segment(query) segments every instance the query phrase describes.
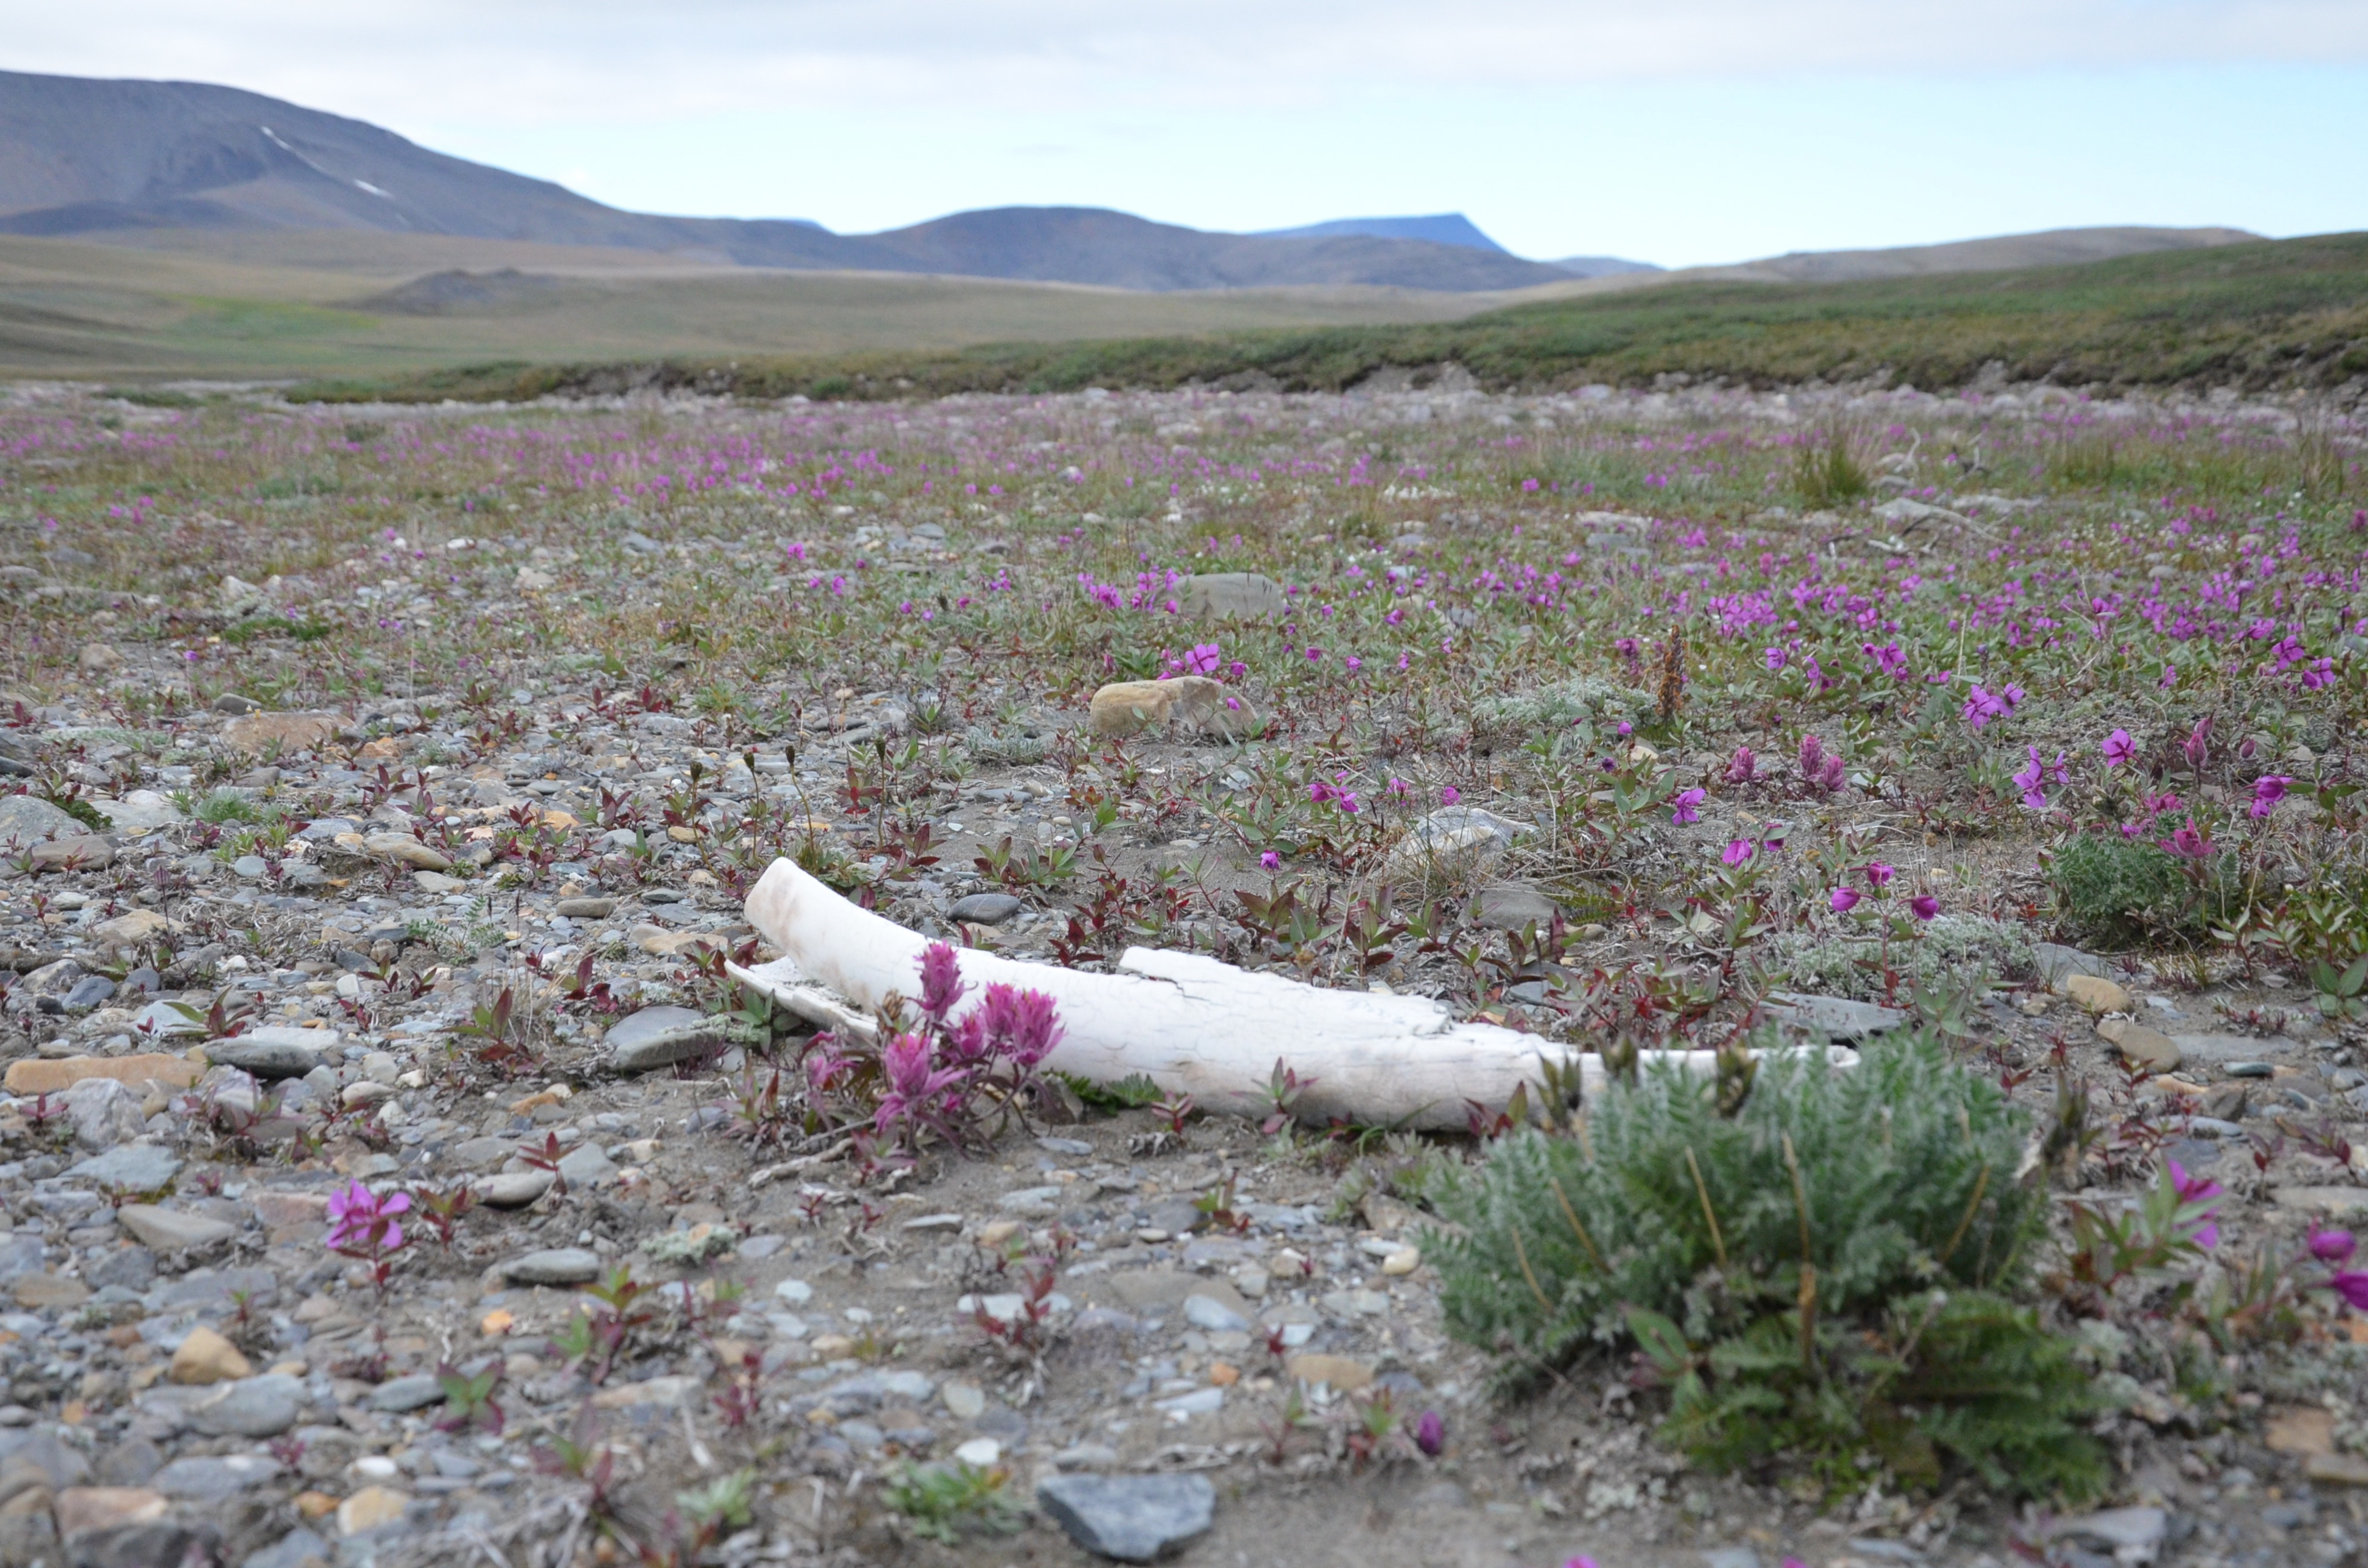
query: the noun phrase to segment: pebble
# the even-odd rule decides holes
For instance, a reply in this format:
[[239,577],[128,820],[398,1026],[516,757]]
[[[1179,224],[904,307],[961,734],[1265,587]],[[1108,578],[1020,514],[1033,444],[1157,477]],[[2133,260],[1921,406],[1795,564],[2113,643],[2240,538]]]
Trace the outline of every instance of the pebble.
[[117,1210],[117,1221],[144,1245],[157,1252],[173,1252],[207,1247],[235,1236],[238,1228],[222,1221],[152,1205],[127,1204]]
[[335,1031],[270,1028],[229,1039],[211,1041],[204,1047],[207,1061],[216,1065],[233,1067],[260,1080],[274,1081],[304,1077],[322,1063],[324,1051],[336,1049],[341,1039]]
[[1040,1506],[1084,1550],[1124,1562],[1151,1562],[1208,1529],[1212,1522],[1215,1497],[1213,1484],[1204,1474],[1123,1475],[1080,1473],[1054,1475],[1040,1482],[1037,1494]]
[[2100,976],[2084,973],[2073,973],[2064,980],[2058,988],[2077,1005],[2094,1017],[2107,1014],[2130,1012],[2134,1006],[2132,995],[2120,984]]
[[603,1267],[599,1256],[586,1248],[570,1247],[537,1251],[511,1260],[501,1266],[501,1275],[509,1284],[523,1285],[569,1286],[591,1282],[598,1278]]
[[381,1384],[371,1392],[369,1402],[371,1409],[398,1414],[412,1412],[446,1400],[441,1380],[434,1374],[421,1373],[395,1378]]
[[238,1494],[279,1477],[283,1469],[275,1460],[260,1455],[238,1454],[216,1457],[193,1456],[176,1460],[156,1471],[146,1484],[167,1496],[211,1504],[223,1503]]
[[254,1372],[251,1363],[229,1340],[211,1328],[201,1325],[189,1330],[169,1361],[166,1375],[174,1382],[185,1385],[207,1385],[247,1378]]
[[199,1431],[214,1436],[235,1436],[257,1438],[274,1437],[297,1424],[308,1402],[303,1382],[288,1374],[268,1373],[222,1385],[222,1393],[190,1409],[191,1423]]
[[2161,1031],[2122,1018],[2108,1017],[2098,1025],[2098,1034],[2113,1045],[2123,1058],[2157,1073],[2177,1070],[2184,1057],[2179,1045]]
[[1247,1330],[1250,1325],[1247,1318],[1211,1296],[1197,1293],[1188,1297],[1183,1303],[1183,1314],[1187,1322],[1195,1327],[1212,1332]]
[[68,1175],[89,1182],[101,1188],[114,1188],[135,1193],[156,1193],[174,1181],[183,1163],[159,1144],[137,1142],[122,1145],[84,1160],[69,1169]]
[[957,1381],[946,1382],[939,1391],[939,1398],[950,1415],[960,1420],[970,1421],[979,1416],[985,1408],[985,1397],[982,1390],[971,1383]]
[[1000,925],[1022,912],[1025,907],[1023,901],[1012,894],[998,892],[982,892],[968,895],[955,902],[948,913],[951,919],[967,923],[992,926]]
[[643,1008],[609,1028],[604,1039],[612,1070],[625,1074],[644,1072],[712,1052],[733,1039],[725,1019],[678,1006],[662,1006]]
[[1374,1369],[1367,1364],[1350,1358],[1325,1353],[1305,1353],[1290,1358],[1285,1367],[1292,1377],[1304,1383],[1327,1385],[1339,1393],[1357,1392],[1372,1384],[1376,1375]]
[[340,1533],[350,1537],[395,1523],[403,1517],[411,1499],[406,1494],[388,1487],[373,1485],[361,1490],[343,1501],[337,1507],[336,1517]]
[[478,1201],[489,1208],[506,1210],[524,1208],[537,1202],[555,1186],[555,1176],[549,1171],[529,1170],[518,1172],[499,1174],[478,1185],[475,1190]]

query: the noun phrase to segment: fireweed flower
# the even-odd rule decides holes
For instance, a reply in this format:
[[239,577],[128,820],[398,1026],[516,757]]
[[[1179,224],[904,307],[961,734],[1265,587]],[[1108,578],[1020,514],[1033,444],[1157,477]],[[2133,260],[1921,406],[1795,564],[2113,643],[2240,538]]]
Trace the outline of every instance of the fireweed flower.
[[2212,845],[2191,818],[2169,837],[2157,841],[2157,846],[2175,858],[2200,862],[2209,858],[2213,851]]
[[1929,921],[1936,917],[1941,907],[1937,898],[1929,894],[1919,894],[1911,897],[1907,902],[1910,911],[1918,920]]
[[[2177,1193],[2181,1205],[2202,1204],[2224,1195],[2225,1187],[2204,1176],[2191,1175],[2179,1161],[2169,1159],[2166,1163],[2168,1178]],[[2216,1207],[2206,1207],[2201,1213],[2190,1237],[2198,1246],[2207,1250],[2215,1247],[2219,1235],[2216,1221]]]
[[1461,794],[1459,790],[1451,785],[1442,787],[1440,791],[1440,797],[1442,804],[1451,806],[1460,802]]
[[2116,728],[2107,738],[2102,746],[2103,758],[2109,767],[2117,768],[2135,763],[2137,747],[2126,730]]
[[1219,668],[1222,657],[1219,643],[1198,644],[1189,650],[1183,661],[1184,666],[1190,674],[1212,677]]
[[2208,715],[2197,722],[2192,733],[2181,744],[2181,750],[2192,769],[2200,773],[2209,757],[2209,738],[2212,722]]
[[2308,1248],[2315,1259],[2328,1264],[2340,1264],[2349,1261],[2355,1250],[2355,1236],[2351,1231],[2339,1229],[2320,1230],[2314,1228],[2308,1238]]
[[1428,1457],[1437,1457],[1444,1449],[1446,1439],[1445,1422],[1437,1410],[1426,1410],[1417,1421],[1413,1436],[1417,1448]]
[[1672,819],[1673,825],[1683,825],[1700,821],[1699,806],[1707,797],[1706,790],[1696,787],[1681,791],[1675,797]]
[[1832,910],[1837,914],[1847,914],[1856,907],[1861,901],[1861,895],[1854,890],[1847,887],[1838,887],[1832,891],[1829,901]]
[[1270,871],[1278,870],[1281,863],[1280,853],[1269,850],[1260,854],[1259,862],[1262,869]]
[[1862,868],[1862,874],[1870,886],[1879,891],[1885,887],[1896,875],[1896,868],[1884,863],[1873,862]]
[[2286,794],[2292,778],[2283,776],[2265,775],[2254,780],[2253,800],[2249,808],[2249,815],[2256,820],[2268,818]]
[[1744,865],[1751,859],[1757,852],[1755,846],[1748,839],[1735,839],[1726,846],[1722,855],[1722,860],[1725,865],[1734,867]]
[[410,1194],[398,1191],[381,1198],[357,1180],[330,1197],[326,1211],[331,1224],[324,1244],[333,1250],[364,1256],[366,1248],[390,1254],[404,1245],[404,1233],[396,1217],[410,1210]]

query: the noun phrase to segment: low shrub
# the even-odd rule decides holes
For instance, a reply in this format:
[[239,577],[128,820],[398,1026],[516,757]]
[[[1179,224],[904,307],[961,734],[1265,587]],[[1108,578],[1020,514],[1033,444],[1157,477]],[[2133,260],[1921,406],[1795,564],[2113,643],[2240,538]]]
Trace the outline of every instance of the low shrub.
[[1665,1437],[1709,1465],[1731,1465],[1793,1451],[1833,1483],[1854,1483],[1879,1469],[1909,1482],[1937,1482],[1943,1455],[2009,1490],[2085,1495],[2102,1477],[2097,1448],[2077,1424],[2095,1397],[2071,1368],[2069,1348],[2013,1301],[2044,1218],[2044,1194],[2018,1180],[2026,1121],[1993,1083],[1957,1068],[1938,1035],[1915,1029],[1869,1044],[1855,1069],[1835,1070],[1821,1056],[1765,1054],[1748,1097],[1724,1116],[1716,1083],[1658,1066],[1590,1104],[1566,1133],[1523,1129],[1495,1143],[1481,1166],[1438,1184],[1433,1200],[1454,1227],[1429,1237],[1451,1333],[1505,1356],[1505,1379],[1517,1385],[1595,1348],[1637,1343],[1674,1391]]
[[[1922,926],[1913,945],[1894,943],[1888,957],[1904,982],[1918,991],[2031,978],[2035,973],[2036,953],[2029,934],[2019,926],[1984,916],[1943,915]],[[1791,932],[1771,938],[1769,967],[1785,971],[1796,988],[1820,994],[1878,1000],[1885,991],[1881,968],[1884,948],[1877,937]]]
[[2128,949],[2155,938],[2201,936],[2207,923],[2232,914],[2237,900],[2235,858],[2226,853],[2207,864],[2201,877],[2192,875],[2185,864],[2153,845],[2103,834],[2081,834],[2056,850],[2049,867],[2059,915],[2066,933],[2076,940],[2099,949]]

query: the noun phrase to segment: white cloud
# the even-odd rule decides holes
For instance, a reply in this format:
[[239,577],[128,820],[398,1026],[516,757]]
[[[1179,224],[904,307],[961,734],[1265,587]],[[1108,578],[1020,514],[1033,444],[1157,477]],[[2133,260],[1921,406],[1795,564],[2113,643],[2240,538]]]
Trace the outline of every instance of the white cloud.
[[220,81],[388,123],[629,121],[825,105],[871,109],[936,105],[957,94],[979,106],[1306,107],[1352,94],[1816,72],[1941,72],[2178,63],[2328,62],[2368,61],[2368,7],[2356,0],[1149,0],[1116,6],[1099,0],[686,0],[662,6],[612,0],[414,0],[404,5],[227,0],[199,7],[157,0],[85,0],[12,17],[7,63],[17,69]]

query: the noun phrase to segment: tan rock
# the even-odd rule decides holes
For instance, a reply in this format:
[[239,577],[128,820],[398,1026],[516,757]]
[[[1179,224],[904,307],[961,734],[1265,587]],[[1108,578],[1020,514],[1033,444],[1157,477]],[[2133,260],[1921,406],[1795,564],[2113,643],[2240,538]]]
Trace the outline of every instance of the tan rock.
[[67,870],[89,870],[102,869],[112,864],[114,858],[114,845],[110,839],[101,835],[88,834],[57,838],[34,846],[29,853],[30,867],[36,872]]
[[228,1339],[211,1328],[200,1326],[193,1328],[172,1357],[166,1374],[171,1381],[184,1385],[204,1385],[244,1379],[252,1375],[252,1364]]
[[87,1301],[93,1292],[81,1280],[44,1272],[20,1277],[14,1284],[14,1293],[19,1304],[30,1310],[76,1307]]
[[58,1094],[86,1079],[108,1079],[133,1087],[154,1082],[173,1088],[186,1088],[197,1083],[205,1068],[181,1056],[160,1053],[147,1053],[111,1058],[70,1057],[49,1060],[24,1058],[10,1063],[3,1082],[10,1095]]
[[2066,977],[2059,989],[2091,1016],[2129,1012],[2135,1004],[2130,994],[2122,985],[2102,977],[2077,973]]
[[342,1535],[352,1536],[393,1523],[400,1519],[411,1499],[407,1494],[387,1487],[372,1485],[355,1493],[337,1506],[335,1514]]
[[1421,1266],[1422,1256],[1418,1247],[1406,1246],[1390,1254],[1382,1262],[1382,1273],[1395,1277],[1410,1275]]
[[264,1189],[253,1194],[250,1204],[274,1242],[318,1239],[325,1223],[326,1195],[322,1193]]
[[1095,733],[1123,736],[1174,724],[1225,738],[1245,738],[1260,733],[1265,721],[1252,703],[1219,682],[1204,676],[1188,676],[1157,680],[1114,683],[1099,688],[1090,702],[1090,722]]
[[120,667],[124,662],[123,656],[119,651],[105,643],[92,643],[84,646],[78,653],[77,665],[82,673],[88,675],[101,675]]
[[1371,1366],[1348,1357],[1323,1353],[1305,1353],[1290,1358],[1286,1368],[1292,1377],[1304,1382],[1327,1384],[1337,1392],[1355,1392],[1372,1384],[1376,1374]]
[[2313,1454],[2305,1460],[2305,1476],[2313,1482],[2368,1487],[2368,1460],[2355,1454]]
[[153,910],[137,909],[93,926],[90,935],[100,942],[118,947],[135,947],[165,935],[170,930],[171,923],[165,916]]
[[283,752],[297,752],[317,748],[333,739],[344,722],[337,715],[315,712],[256,712],[235,718],[223,727],[221,738],[226,748],[258,756],[277,747]]
[[2263,1441],[2271,1451],[2295,1455],[2322,1455],[2334,1453],[2334,1414],[2321,1407],[2298,1406],[2273,1411],[2267,1421]]
[[301,1516],[309,1521],[316,1521],[336,1512],[339,1506],[339,1499],[316,1490],[308,1490],[298,1494],[295,1502]]
[[2112,1044],[2126,1060],[2157,1072],[2168,1072],[2179,1067],[2183,1060],[2180,1047],[2166,1034],[2127,1019],[2109,1018],[2098,1025],[2098,1034]]
[[411,835],[396,833],[381,833],[367,835],[363,847],[371,856],[432,872],[447,872],[453,865],[450,858]]
[[146,1488],[114,1487],[70,1487],[56,1494],[54,1509],[60,1534],[68,1540],[87,1533],[146,1523],[164,1517],[169,1506],[165,1496]]

